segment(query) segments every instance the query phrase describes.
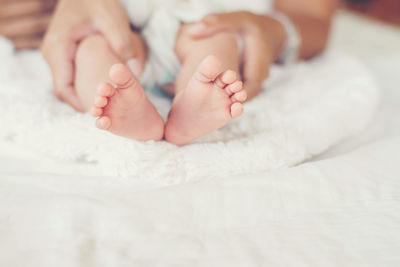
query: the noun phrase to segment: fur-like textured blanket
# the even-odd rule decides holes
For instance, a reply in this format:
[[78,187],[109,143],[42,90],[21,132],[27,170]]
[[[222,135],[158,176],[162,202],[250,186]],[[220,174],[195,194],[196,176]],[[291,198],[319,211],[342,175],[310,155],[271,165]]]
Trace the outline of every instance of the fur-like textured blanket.
[[[243,115],[217,131],[183,147],[179,147],[163,142],[138,142],[122,138],[94,128],[94,121],[89,115],[76,113],[72,108],[58,101],[51,92],[51,82],[48,68],[37,51],[26,52],[15,54],[8,40],[0,39],[1,62],[0,69],[0,141],[12,143],[46,156],[71,160],[85,161],[99,164],[106,174],[120,175],[129,178],[142,179],[163,184],[197,180],[203,177],[222,177],[234,174],[243,174],[263,170],[268,170],[295,165],[316,154],[320,153],[341,140],[355,134],[365,127],[373,115],[378,103],[379,96],[376,84],[369,71],[349,56],[332,51],[310,62],[298,64],[285,68],[274,65],[271,78],[265,82],[264,91],[255,99],[245,104]],[[162,115],[167,116],[171,100],[154,91],[148,93]]]

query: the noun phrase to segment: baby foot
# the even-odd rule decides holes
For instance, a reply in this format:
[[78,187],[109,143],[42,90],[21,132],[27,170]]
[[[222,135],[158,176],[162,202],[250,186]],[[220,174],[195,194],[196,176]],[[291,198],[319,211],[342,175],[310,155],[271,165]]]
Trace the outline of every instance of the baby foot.
[[102,84],[99,86],[91,112],[94,117],[99,117],[96,122],[96,126],[101,129],[106,130],[118,135],[132,139],[144,141],[149,140],[158,140],[162,139],[164,125],[163,120],[147,97],[143,89],[131,72],[124,64],[116,64],[111,67],[109,76],[116,86],[115,87],[108,83]]
[[202,61],[185,89],[178,94],[174,99],[165,130],[165,139],[168,141],[177,145],[183,145],[199,137],[209,133],[223,126],[233,118],[240,116],[243,111],[242,104],[246,99],[247,95],[243,88],[242,82],[238,80],[238,76],[236,72],[229,70],[219,73],[221,63],[219,59],[214,56],[209,56]]

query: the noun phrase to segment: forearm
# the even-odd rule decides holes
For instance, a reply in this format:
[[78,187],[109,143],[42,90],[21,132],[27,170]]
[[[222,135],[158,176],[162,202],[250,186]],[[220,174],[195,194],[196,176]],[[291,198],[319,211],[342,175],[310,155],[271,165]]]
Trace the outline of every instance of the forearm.
[[297,15],[286,15],[291,19],[295,26],[297,30],[301,40],[298,52],[299,59],[308,59],[313,57],[319,54],[324,51],[329,37],[329,33],[331,24],[330,20],[329,20],[307,16]]
[[[298,59],[309,59],[319,54],[324,51],[328,40],[331,23],[330,20],[306,15],[293,15],[284,13],[291,21],[294,25],[299,36],[300,41],[298,49]],[[288,40],[287,33],[285,32],[285,28],[281,22],[270,16],[257,16],[264,21],[258,25],[262,25],[263,30],[266,30],[265,36],[266,34],[265,42],[267,42],[270,50],[269,54],[272,56],[271,61],[277,61],[280,57]]]
[[275,6],[276,10],[286,15],[293,23],[301,40],[298,52],[299,59],[309,59],[323,52],[328,41],[331,25],[337,2],[336,0],[277,0]]

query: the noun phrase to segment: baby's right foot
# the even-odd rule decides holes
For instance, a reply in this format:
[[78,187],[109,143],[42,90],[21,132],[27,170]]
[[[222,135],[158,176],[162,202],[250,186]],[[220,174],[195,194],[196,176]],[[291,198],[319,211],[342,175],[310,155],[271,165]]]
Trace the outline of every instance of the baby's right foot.
[[247,95],[242,83],[238,78],[237,72],[230,70],[220,73],[221,61],[214,56],[207,56],[200,64],[185,89],[175,96],[166,126],[165,131],[165,139],[169,142],[178,145],[186,144],[199,137],[209,133],[223,126],[231,120],[241,115],[243,111],[242,104],[246,99]]
[[117,135],[141,141],[152,140],[161,140],[163,136],[164,126],[163,120],[153,105],[148,99],[143,89],[131,72],[124,64],[114,64],[110,70],[110,78],[115,83],[115,87],[108,83],[100,85],[97,92],[94,105],[91,110],[91,114],[95,117],[99,117],[96,122],[96,126],[100,129],[107,130]]

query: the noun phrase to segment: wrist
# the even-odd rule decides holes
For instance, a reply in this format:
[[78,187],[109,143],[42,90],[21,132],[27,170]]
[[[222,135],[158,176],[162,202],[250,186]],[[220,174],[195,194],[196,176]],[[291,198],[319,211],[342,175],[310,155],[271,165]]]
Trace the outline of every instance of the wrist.
[[264,34],[266,39],[268,43],[268,47],[270,48],[270,54],[272,58],[272,61],[275,62],[279,59],[283,51],[284,51],[285,45],[287,41],[287,35],[284,27],[281,22],[270,16],[266,15],[262,15],[264,21],[263,25],[264,29]]
[[298,58],[298,54],[301,41],[300,36],[296,28],[291,19],[281,12],[275,11],[270,16],[270,18],[280,25],[281,31],[283,28],[283,32],[284,38],[279,40],[284,40],[284,42],[280,44],[279,55],[278,53],[277,61],[283,64],[289,64],[295,62]]

